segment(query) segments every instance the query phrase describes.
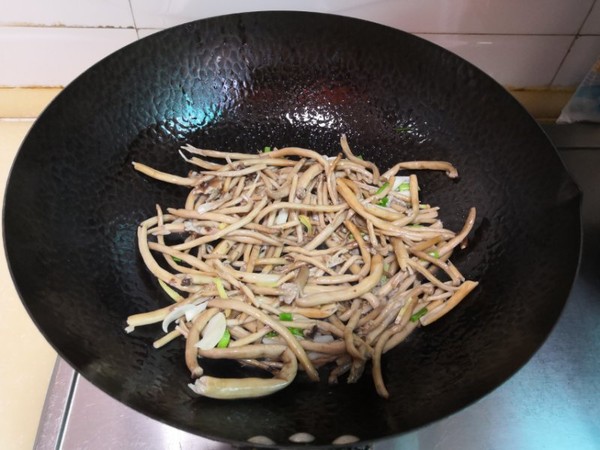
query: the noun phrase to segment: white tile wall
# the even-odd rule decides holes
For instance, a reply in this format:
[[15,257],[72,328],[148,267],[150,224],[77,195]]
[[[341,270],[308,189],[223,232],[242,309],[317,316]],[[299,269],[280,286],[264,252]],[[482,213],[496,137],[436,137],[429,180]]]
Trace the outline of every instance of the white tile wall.
[[326,4],[335,3],[338,0],[306,0],[288,1],[266,0],[236,0],[218,1],[198,0],[194,1],[178,0],[165,1],[161,0],[130,0],[135,17],[137,26],[141,28],[163,28],[173,26],[193,20],[233,13],[248,11],[275,10],[291,10],[326,11]]
[[566,57],[553,82],[555,86],[570,86],[577,85],[591,68],[597,59],[600,58],[600,35],[588,35],[578,37]]
[[131,0],[137,26],[145,28],[160,28],[176,25],[193,19],[253,10],[304,10],[333,13],[366,19],[416,33],[483,33],[538,34],[575,34],[583,22],[594,0],[461,0],[439,0],[435,1],[419,0],[309,0],[299,1],[263,0],[233,0],[217,2],[210,0],[173,0],[166,2],[162,0]]
[[510,35],[468,35],[446,34],[420,34],[418,35],[455,53],[483,70],[497,81],[507,87],[534,86],[548,86],[559,67],[563,57],[571,44],[572,38],[568,36]]
[[133,27],[134,23],[129,0],[0,0],[0,26],[63,26],[96,27],[100,26],[111,27]]
[[596,1],[580,32],[582,34],[600,34],[600,1],[596,0]]
[[161,28],[139,28],[137,29],[138,37],[141,39],[162,30]]
[[0,0],[0,86],[47,85],[64,85],[100,58],[137,38],[142,38],[160,29],[197,19],[236,12],[277,9],[325,12],[367,19],[421,35],[469,60],[503,84],[518,87],[542,87],[550,85],[576,85],[593,61],[600,30],[600,0],[293,0],[132,0]]
[[59,86],[67,84],[86,69],[114,51],[136,40],[137,36],[134,29],[62,28],[14,27],[0,27],[0,68],[0,86]]
[[364,18],[415,33],[460,33],[505,34],[575,34],[583,22],[594,0],[503,0],[439,0],[435,2],[420,0],[362,2],[354,7],[348,7],[344,1],[340,0],[336,10],[345,15]]

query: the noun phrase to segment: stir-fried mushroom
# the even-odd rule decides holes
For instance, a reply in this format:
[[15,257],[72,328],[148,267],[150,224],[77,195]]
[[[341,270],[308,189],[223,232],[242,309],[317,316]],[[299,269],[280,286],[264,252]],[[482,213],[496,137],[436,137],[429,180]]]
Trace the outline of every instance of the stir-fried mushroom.
[[[319,380],[318,368],[331,365],[328,379],[331,384],[347,373],[347,383],[357,382],[370,360],[376,391],[385,398],[388,394],[381,369],[381,356],[404,341],[416,328],[433,323],[454,308],[478,285],[464,277],[449,259],[454,251],[465,246],[476,219],[475,207],[468,212],[463,228],[457,233],[444,229],[435,206],[423,204],[416,174],[396,175],[401,172],[438,169],[454,179],[459,173],[450,163],[441,161],[402,161],[381,174],[377,165],[354,155],[344,135],[335,157],[328,157],[311,150],[292,147],[254,154],[199,149],[187,144],[178,153],[197,169],[184,176],[165,173],[134,161],[134,169],[150,177],[190,189],[181,207],[157,208],[156,214],[141,223],[136,234],[142,260],[174,303],[155,310],[130,315],[127,330],[161,322],[165,334],[153,343],[157,349],[180,337],[185,338],[185,361],[195,382],[189,386],[197,394],[220,399],[266,396],[290,385],[300,369],[313,381]],[[204,372],[203,359],[229,359],[271,372],[272,378],[216,378]]]

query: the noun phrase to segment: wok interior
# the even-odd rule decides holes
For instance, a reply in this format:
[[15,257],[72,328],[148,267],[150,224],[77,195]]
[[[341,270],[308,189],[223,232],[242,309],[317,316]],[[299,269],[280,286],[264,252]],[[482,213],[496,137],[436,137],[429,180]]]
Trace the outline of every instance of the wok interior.
[[[547,138],[521,107],[500,87],[476,69],[451,54],[413,36],[365,22],[324,15],[296,13],[257,13],[231,16],[188,24],[150,37],[121,50],[82,75],[55,100],[36,123],[19,152],[8,184],[5,205],[6,252],[15,283],[33,319],[59,353],[87,378],[115,398],[161,421],[208,437],[242,442],[254,435],[266,435],[282,446],[294,432],[308,432],[316,437],[314,444],[325,445],[344,433],[371,440],[411,430],[463,408],[505,381],[537,350],[556,321],[566,299],[577,265],[579,242],[578,194]],[[188,171],[176,151],[183,143],[222,150],[254,152],[266,146],[300,146],[331,155],[338,154],[340,134],[346,133],[353,151],[384,169],[401,160],[450,160],[459,170],[460,178],[454,182],[437,173],[419,173],[423,199],[441,207],[440,216],[448,228],[459,229],[470,206],[478,207],[478,219],[467,249],[452,258],[461,271],[481,285],[449,315],[432,326],[417,331],[403,344],[384,356],[383,369],[390,400],[378,398],[368,375],[354,385],[316,385],[299,376],[290,388],[264,399],[229,402],[194,397],[188,390],[189,375],[182,357],[182,342],[177,341],[158,351],[151,347],[160,327],[139,328],[130,336],[123,331],[126,316],[166,305],[169,301],[140,261],[135,244],[136,224],[154,213],[154,206],[180,204],[186,189],[158,183],[133,172],[132,159],[172,173]],[[218,373],[241,370],[226,362],[211,361],[206,370]]]

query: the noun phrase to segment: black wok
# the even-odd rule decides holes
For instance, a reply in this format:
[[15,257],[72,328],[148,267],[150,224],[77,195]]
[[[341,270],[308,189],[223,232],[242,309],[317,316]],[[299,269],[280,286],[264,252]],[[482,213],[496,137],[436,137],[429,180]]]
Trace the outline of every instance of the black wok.
[[[266,12],[226,16],[186,24],[148,37],[109,56],[76,79],[44,111],[24,141],[12,168],[4,205],[5,246],[10,269],[21,298],[38,327],[63,358],[96,386],[130,407],[166,423],[204,436],[239,444],[256,435],[267,435],[280,446],[291,445],[287,438],[297,431],[315,435],[314,445],[327,445],[340,435],[351,434],[366,442],[402,433],[452,414],[487,394],[515,373],[539,348],[559,316],[576,273],[580,245],[579,194],[551,144],[535,122],[507,92],[479,70],[449,52],[412,35],[367,22],[321,14]],[[346,133],[354,150],[384,168],[399,160],[436,159],[452,161],[461,173],[457,182],[435,173],[420,173],[422,192],[428,202],[442,206],[441,215],[447,227],[459,230],[469,207],[477,206],[479,216],[467,250],[457,255],[454,262],[467,277],[481,281],[479,287],[452,313],[430,327],[421,329],[384,358],[383,369],[391,399],[378,398],[368,374],[356,385],[312,384],[300,375],[290,388],[262,400],[222,401],[194,397],[186,386],[189,380],[180,341],[158,351],[150,345],[159,334],[159,327],[139,328],[130,336],[123,331],[126,316],[168,304],[163,293],[143,266],[135,247],[136,224],[154,212],[154,204],[179,205],[185,190],[150,180],[132,170],[131,161],[135,159],[167,171],[187,172],[176,151],[183,142],[209,148],[252,152],[267,146],[299,146],[337,153],[340,133]],[[238,374],[236,366],[219,362],[207,368],[217,374]]]

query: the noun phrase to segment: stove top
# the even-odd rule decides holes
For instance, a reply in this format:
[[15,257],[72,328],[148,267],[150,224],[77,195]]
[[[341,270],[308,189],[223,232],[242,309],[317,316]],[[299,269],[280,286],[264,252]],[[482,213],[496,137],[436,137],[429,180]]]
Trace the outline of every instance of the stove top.
[[[545,344],[522,369],[500,387],[476,403],[445,419],[406,435],[374,443],[368,447],[378,450],[447,449],[504,449],[511,448],[525,450],[577,448],[583,450],[600,448],[600,305],[600,208],[600,185],[597,181],[600,170],[600,125],[580,125],[545,126],[546,131],[557,147],[566,166],[583,192],[582,215],[584,234],[580,271],[561,317]],[[190,434],[153,420],[112,399],[79,376],[66,362],[58,358],[49,388],[34,449],[47,450],[138,448],[148,450],[189,449],[206,450],[229,449],[229,445]]]

